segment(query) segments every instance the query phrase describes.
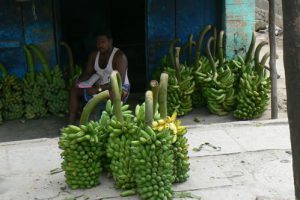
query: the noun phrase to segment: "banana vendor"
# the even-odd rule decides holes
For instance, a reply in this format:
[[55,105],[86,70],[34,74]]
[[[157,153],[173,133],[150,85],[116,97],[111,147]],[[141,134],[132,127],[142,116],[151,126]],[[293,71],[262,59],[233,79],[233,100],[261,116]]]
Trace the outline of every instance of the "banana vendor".
[[127,75],[128,67],[128,63],[126,55],[119,49],[113,46],[113,41],[111,33],[108,31],[104,31],[96,34],[96,50],[90,54],[87,65],[84,72],[73,86],[70,91],[69,100],[69,124],[74,124],[76,120],[77,115],[80,106],[80,102],[83,98],[87,103],[92,97],[92,96],[102,91],[110,89],[110,76],[113,70],[117,70],[121,76],[123,85],[122,86],[123,91],[122,96],[122,101],[126,102],[128,98],[130,90],[130,85],[129,80]]

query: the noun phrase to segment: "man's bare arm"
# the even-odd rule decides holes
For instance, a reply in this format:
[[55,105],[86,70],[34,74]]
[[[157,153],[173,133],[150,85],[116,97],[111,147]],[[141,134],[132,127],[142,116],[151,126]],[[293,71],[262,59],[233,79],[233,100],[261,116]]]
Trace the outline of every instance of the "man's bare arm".
[[114,58],[113,63],[113,69],[118,71],[120,74],[122,79],[122,83],[124,83],[125,79],[128,66],[128,63],[126,55],[120,50],[118,50]]
[[84,81],[90,78],[91,75],[95,72],[94,68],[94,64],[96,55],[96,52],[92,52],[94,53],[91,53],[89,57],[88,62],[85,69],[83,74],[79,77],[78,81]]

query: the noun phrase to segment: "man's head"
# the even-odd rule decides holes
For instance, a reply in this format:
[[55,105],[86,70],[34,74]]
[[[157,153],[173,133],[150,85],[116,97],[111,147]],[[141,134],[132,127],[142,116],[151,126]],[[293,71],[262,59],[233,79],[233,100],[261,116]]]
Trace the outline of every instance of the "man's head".
[[105,53],[111,50],[112,46],[112,36],[110,32],[110,31],[105,30],[107,31],[102,31],[96,34],[96,44],[97,50],[101,51],[99,52],[101,53]]

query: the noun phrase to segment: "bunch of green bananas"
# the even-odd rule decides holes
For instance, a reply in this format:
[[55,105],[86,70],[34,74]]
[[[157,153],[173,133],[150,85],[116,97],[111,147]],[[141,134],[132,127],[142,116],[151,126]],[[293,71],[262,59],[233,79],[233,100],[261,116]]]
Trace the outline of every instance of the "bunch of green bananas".
[[[213,37],[209,38],[206,49],[208,56],[209,64],[204,62],[202,66],[195,71],[196,79],[201,86],[202,84],[204,98],[205,96],[207,106],[212,113],[219,115],[227,115],[230,110],[231,112],[234,108],[236,100],[235,90],[237,79],[236,73],[234,73],[234,69],[236,72],[236,66],[230,61],[226,61],[223,56],[223,36],[224,32],[221,30],[218,42],[218,61],[215,61],[212,55],[211,50],[211,43],[215,40]],[[210,64],[211,69],[207,69]]]
[[53,70],[51,74],[52,74],[50,82],[46,82],[46,86],[44,92],[44,97],[47,101],[48,108],[50,113],[55,115],[64,114],[67,112],[68,102],[68,93],[66,89],[66,84],[59,66],[57,65],[56,65]]
[[105,138],[106,137],[102,130],[102,126],[97,122],[92,121],[86,125],[80,125],[80,127],[71,125],[61,130],[61,135],[59,139],[59,146],[63,151],[61,154],[62,158],[64,159],[62,163],[62,168],[65,172],[66,182],[72,189],[83,188],[90,188],[99,184],[99,177],[102,170],[102,166],[101,159],[105,154],[104,148]]
[[173,199],[172,183],[174,182],[175,178],[173,174],[174,160],[174,155],[172,149],[172,143],[173,137],[170,129],[165,129],[160,132],[154,132],[151,127],[147,126],[139,130],[139,139],[131,142],[132,156],[134,163],[134,174],[136,183],[136,187],[137,191],[143,199],[156,199],[154,200]]
[[178,81],[178,80],[176,76],[175,70],[171,68],[165,68],[165,72],[169,74],[168,93],[167,99],[168,101],[168,106],[174,110],[169,110],[169,115],[171,115],[173,111],[177,112],[179,116],[183,116],[184,115],[192,110],[192,93],[194,92],[195,84],[192,74],[193,69],[182,65],[180,71],[182,81]]
[[[254,60],[251,58],[246,58],[245,63],[242,59],[241,64],[243,71],[242,75],[240,79],[239,89],[238,96],[238,104],[236,109],[234,112],[234,117],[241,119],[252,119],[260,117],[267,108],[270,99],[268,94],[270,93],[271,85],[270,77],[265,68],[265,65],[270,54],[266,53],[262,58],[260,62],[259,55],[262,47],[268,43],[266,42],[261,42],[257,47],[255,51],[255,56]],[[248,55],[249,56],[253,55],[250,48]],[[255,42],[255,35],[253,35],[253,39]]]
[[[206,78],[206,73],[211,70],[211,65],[210,67],[209,61],[206,56],[201,55],[202,46],[205,35],[210,31],[212,27],[211,25],[208,25],[202,29],[199,33],[198,40],[196,44],[195,55],[195,62],[193,68],[194,68],[193,72],[195,83],[195,90],[192,96],[193,107],[197,108],[205,105],[205,99],[203,93],[203,86],[205,86],[207,82],[209,82]],[[201,72],[201,75],[197,74]]]
[[[115,181],[115,187],[123,189],[131,189],[135,187],[135,183],[133,173],[133,162],[131,152],[131,141],[137,137],[138,125],[137,127],[134,121],[134,117],[131,110],[128,111],[129,105],[122,105],[121,110],[124,121],[122,122],[118,121],[115,115],[111,117],[108,124],[107,129],[109,133],[109,137],[107,147],[107,157],[111,160],[110,167],[110,171]],[[106,112],[111,113],[113,109],[109,100],[106,105]]]
[[33,57],[30,51],[27,46],[24,46],[25,55],[27,60],[28,68],[28,72],[23,80],[23,93],[25,108],[25,116],[27,119],[31,119],[46,116],[48,111],[46,104],[46,100],[43,98],[43,91],[45,87],[43,84],[45,77],[41,74],[36,75],[34,71],[34,64]]
[[169,116],[165,119],[160,119],[156,121],[153,121],[152,125],[152,129],[158,132],[160,132],[166,129],[170,129],[173,135],[172,144],[172,148],[174,155],[174,164],[173,173],[175,178],[174,182],[178,183],[186,181],[189,176],[188,174],[189,168],[188,146],[187,142],[188,142],[187,138],[185,138],[185,134],[187,133],[186,127],[185,126],[181,126],[181,121],[176,119],[178,113],[174,112],[170,118]]
[[25,109],[25,117],[28,119],[43,117],[47,115],[48,111],[46,104],[46,100],[43,98],[43,89],[44,87],[40,84],[38,84],[38,83],[40,79],[44,80],[44,76],[42,74],[38,74],[36,79],[38,80],[34,81],[31,81],[29,77],[27,75],[23,81],[24,85],[23,86]]
[[2,87],[0,92],[1,96],[1,100],[3,108],[2,109],[2,116],[4,120],[11,120],[18,119],[22,117],[24,113],[23,97],[22,86],[21,88],[22,83],[21,82],[18,78],[13,75],[8,75],[6,70],[4,66],[1,64],[0,69],[2,73],[2,77],[3,77],[1,81]]

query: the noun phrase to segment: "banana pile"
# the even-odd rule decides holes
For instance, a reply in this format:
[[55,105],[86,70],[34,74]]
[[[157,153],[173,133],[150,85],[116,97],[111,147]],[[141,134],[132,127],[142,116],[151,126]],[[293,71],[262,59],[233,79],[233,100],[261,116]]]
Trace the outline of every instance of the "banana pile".
[[174,164],[173,173],[175,178],[174,182],[178,183],[186,181],[189,176],[188,174],[189,168],[188,146],[187,142],[188,142],[186,138],[185,139],[185,135],[187,131],[185,126],[181,126],[181,122],[180,120],[176,120],[177,114],[175,111],[170,118],[169,116],[165,119],[160,119],[156,121],[153,121],[152,125],[152,129],[156,131],[156,132],[160,132],[166,129],[170,130],[173,136],[172,143],[172,148],[174,155]]
[[46,87],[45,88],[44,93],[44,97],[47,101],[47,105],[50,113],[55,115],[64,114],[67,112],[68,106],[68,93],[66,89],[66,85],[60,68],[57,64],[53,70],[51,74],[52,74],[50,82],[45,82]]
[[173,174],[174,160],[174,155],[172,149],[172,143],[173,137],[170,129],[164,129],[160,132],[155,132],[148,126],[144,127],[146,128],[140,129],[139,133],[140,137],[136,140],[131,142],[132,148],[132,158],[134,162],[134,173],[136,184],[136,189],[137,191],[143,199],[157,199],[155,200],[171,199],[173,198],[172,183],[174,182],[175,178]]
[[179,117],[184,115],[192,110],[192,95],[194,91],[195,87],[195,83],[193,77],[193,68],[187,67],[183,65],[181,65],[180,72],[182,81],[178,81],[175,70],[172,68],[165,68],[164,71],[169,74],[168,93],[167,99],[168,103],[168,107],[174,109],[167,114],[171,115],[173,111],[178,113]]
[[25,111],[24,111],[25,116],[27,119],[31,119],[41,117],[43,117],[47,115],[48,110],[46,106],[46,101],[43,97],[43,91],[45,87],[43,84],[45,77],[41,74],[36,75],[34,71],[34,66],[33,57],[30,51],[27,46],[24,46],[25,55],[27,60],[28,68],[28,72],[23,80],[23,92]]
[[25,109],[25,117],[28,119],[43,117],[47,115],[48,111],[45,98],[43,98],[43,90],[44,88],[42,84],[40,84],[44,82],[44,77],[41,73],[36,76],[36,80],[32,81],[29,77],[30,76],[26,75],[24,80],[23,81],[24,85],[23,86]]
[[6,70],[4,66],[0,64],[1,65],[2,77],[3,77],[1,81],[2,88],[0,88],[1,99],[2,107],[2,114],[3,120],[12,120],[21,118],[23,116],[24,112],[23,98],[22,85],[21,81],[19,79],[12,75],[8,75]]
[[[262,47],[268,43],[262,41],[257,47],[255,51],[255,56],[254,60],[251,58],[246,60],[245,62],[241,61],[241,65],[244,70],[240,79],[239,90],[237,99],[238,103],[236,110],[234,112],[234,117],[241,119],[254,119],[260,117],[267,108],[270,99],[269,95],[271,88],[271,82],[270,77],[265,68],[265,65],[269,57],[269,53],[266,53],[262,58],[260,62],[259,55]],[[247,55],[252,56],[251,52]]]
[[[110,119],[108,127],[109,137],[107,147],[107,157],[111,160],[110,167],[110,171],[115,181],[115,187],[122,189],[131,189],[135,187],[134,173],[133,162],[131,151],[131,141],[135,139],[139,135],[135,133],[139,130],[134,121],[134,116],[130,113],[132,113],[130,109],[128,111],[129,105],[123,105],[121,109],[123,118],[124,118],[124,122],[122,123],[117,120],[116,116],[113,115]],[[109,100],[106,107],[106,112],[111,113],[113,109]]]
[[63,151],[61,155],[63,159],[62,168],[65,172],[66,182],[70,187],[71,189],[86,188],[90,188],[99,184],[99,179],[102,168],[101,157],[103,157],[105,153],[104,149],[105,135],[102,130],[102,126],[98,123],[93,121],[86,125],[80,125],[80,127],[71,125],[61,130],[62,134],[59,139],[59,146]]
[[229,111],[233,111],[236,101],[235,88],[237,83],[236,66],[230,61],[226,61],[223,56],[223,36],[224,32],[221,30],[218,42],[218,57],[216,62],[211,52],[211,43],[215,40],[213,37],[209,38],[206,49],[209,61],[210,62],[204,62],[195,72],[196,79],[199,85],[201,85],[204,97],[205,97],[207,106],[211,113],[219,115],[227,115]]

